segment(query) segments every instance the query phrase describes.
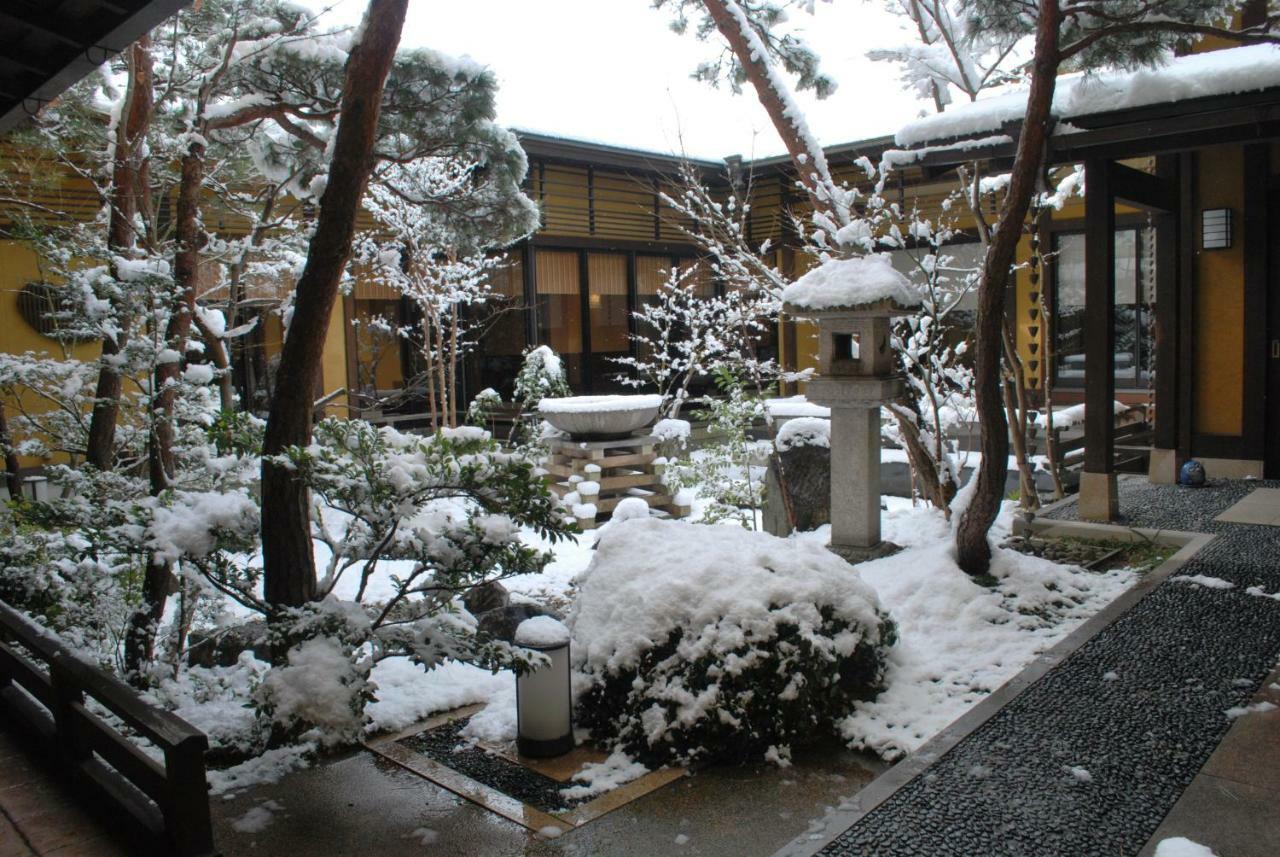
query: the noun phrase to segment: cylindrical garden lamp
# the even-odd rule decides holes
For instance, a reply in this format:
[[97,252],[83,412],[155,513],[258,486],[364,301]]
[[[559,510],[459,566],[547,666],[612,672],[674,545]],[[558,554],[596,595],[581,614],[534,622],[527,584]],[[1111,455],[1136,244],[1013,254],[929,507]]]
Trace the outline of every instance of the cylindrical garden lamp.
[[575,746],[572,723],[572,705],[570,675],[570,632],[562,623],[549,616],[536,616],[522,622],[516,629],[514,644],[541,652],[550,659],[550,663],[517,677],[517,750],[522,755],[532,757],[551,757],[569,752]]

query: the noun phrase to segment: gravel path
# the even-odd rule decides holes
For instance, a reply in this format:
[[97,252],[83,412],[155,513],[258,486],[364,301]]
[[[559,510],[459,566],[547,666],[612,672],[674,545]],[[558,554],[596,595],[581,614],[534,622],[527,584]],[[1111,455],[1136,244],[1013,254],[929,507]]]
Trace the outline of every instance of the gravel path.
[[[1257,487],[1280,487],[1280,482],[1216,482],[1198,492],[1131,480],[1121,482],[1121,505],[1129,525],[1219,534],[1190,563],[1061,663],[927,769],[822,850],[821,855],[1015,855],[1033,857],[1137,854],[1232,724],[1224,711],[1247,702],[1280,656],[1280,601],[1248,594],[1245,589],[1260,585],[1266,593],[1280,592],[1280,528],[1217,523],[1212,518]],[[1233,583],[1232,588],[1208,588],[1176,579],[1187,574],[1214,577]],[[1051,517],[1074,519],[1075,506],[1068,506]]]

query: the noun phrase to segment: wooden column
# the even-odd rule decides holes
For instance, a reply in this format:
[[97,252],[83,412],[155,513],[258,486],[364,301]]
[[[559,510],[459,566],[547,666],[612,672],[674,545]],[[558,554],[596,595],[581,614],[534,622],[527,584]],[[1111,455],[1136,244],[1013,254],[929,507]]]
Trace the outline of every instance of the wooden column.
[[1269,144],[1254,144],[1243,147],[1243,215],[1242,234],[1244,265],[1244,323],[1242,348],[1244,353],[1242,444],[1239,452],[1240,458],[1261,462],[1266,456],[1266,367],[1268,359],[1267,337],[1268,248],[1270,231],[1268,223],[1268,186],[1270,177]]
[[1085,452],[1079,499],[1080,518],[1087,520],[1110,521],[1117,519],[1119,510],[1114,462],[1114,329],[1115,227],[1114,194],[1111,161],[1091,160],[1085,163],[1086,198],[1085,267]]
[[526,238],[520,249],[522,262],[522,290],[525,307],[526,347],[532,347],[539,343],[536,273],[536,250],[531,240]]
[[[1178,245],[1179,237],[1177,210],[1158,214],[1154,219],[1156,280],[1155,322],[1154,436],[1149,468],[1149,481],[1168,484],[1175,481],[1181,462],[1178,452],[1179,418],[1179,383],[1190,383],[1179,376],[1179,338]],[[1157,175],[1163,180],[1176,183],[1178,176],[1177,156],[1159,156],[1157,160]]]
[[1178,458],[1184,461],[1192,455],[1191,445],[1194,427],[1194,359],[1195,355],[1194,302],[1196,275],[1196,217],[1198,198],[1196,187],[1198,162],[1196,152],[1179,153],[1178,178],[1179,191],[1178,226],[1178,299],[1179,312],[1177,326],[1178,352]]

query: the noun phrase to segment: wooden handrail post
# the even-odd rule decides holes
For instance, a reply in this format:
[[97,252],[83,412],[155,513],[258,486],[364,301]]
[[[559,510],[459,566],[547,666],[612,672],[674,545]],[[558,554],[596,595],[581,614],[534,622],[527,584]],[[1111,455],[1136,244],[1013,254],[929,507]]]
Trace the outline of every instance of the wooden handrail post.
[[84,693],[64,662],[66,655],[56,651],[48,660],[51,694],[51,710],[57,737],[57,751],[63,758],[73,778],[78,777],[82,764],[93,754],[82,732],[77,726],[78,719],[74,706],[84,704]]
[[164,817],[166,832],[174,848],[174,853],[180,857],[206,857],[215,853],[209,807],[205,762],[208,741],[205,735],[194,735],[165,750],[165,756],[169,793],[161,808]]

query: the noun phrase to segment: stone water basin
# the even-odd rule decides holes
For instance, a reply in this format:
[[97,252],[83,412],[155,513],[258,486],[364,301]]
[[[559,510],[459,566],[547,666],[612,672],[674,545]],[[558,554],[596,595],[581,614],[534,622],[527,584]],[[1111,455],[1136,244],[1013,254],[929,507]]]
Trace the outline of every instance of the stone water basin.
[[634,395],[600,395],[542,399],[538,406],[540,415],[554,427],[576,438],[589,439],[610,439],[624,437],[653,423],[662,405],[662,396],[655,394]]

